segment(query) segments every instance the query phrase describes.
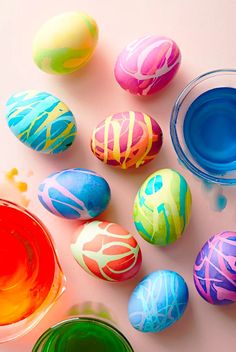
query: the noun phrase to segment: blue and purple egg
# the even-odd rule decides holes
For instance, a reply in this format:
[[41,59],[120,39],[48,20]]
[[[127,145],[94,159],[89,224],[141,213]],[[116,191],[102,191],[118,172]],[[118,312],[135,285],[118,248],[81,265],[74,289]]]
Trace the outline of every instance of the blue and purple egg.
[[217,305],[222,305],[236,302],[236,232],[226,231],[213,236],[207,241],[199,252],[194,265],[194,282],[197,290],[201,297],[209,303]]
[[74,168],[72,169],[67,169],[53,174],[49,176],[40,184],[38,194],[39,200],[46,209],[55,215],[69,219],[87,220],[95,217],[102,213],[106,208],[110,200],[111,193],[110,188],[106,180],[95,172],[90,170],[78,168]]

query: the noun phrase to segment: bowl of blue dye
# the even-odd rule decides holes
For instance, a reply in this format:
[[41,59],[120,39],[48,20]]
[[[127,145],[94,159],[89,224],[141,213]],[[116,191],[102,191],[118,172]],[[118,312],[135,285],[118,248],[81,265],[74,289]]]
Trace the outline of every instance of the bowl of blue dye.
[[172,142],[180,162],[196,176],[207,182],[217,183],[223,185],[231,185],[236,184],[236,70],[232,69],[225,69],[208,72],[202,75],[193,80],[186,86],[177,99],[173,108],[170,125],[170,130]]

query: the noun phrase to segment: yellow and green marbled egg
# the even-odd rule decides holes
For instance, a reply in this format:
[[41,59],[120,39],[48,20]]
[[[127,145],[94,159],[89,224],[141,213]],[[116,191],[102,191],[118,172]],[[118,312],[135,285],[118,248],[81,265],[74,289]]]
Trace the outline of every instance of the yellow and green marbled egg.
[[35,37],[33,45],[33,57],[35,62],[40,69],[48,73],[57,74],[66,74],[77,70],[88,62],[92,55],[96,46],[98,38],[98,28],[94,19],[85,13],[79,12],[69,12],[67,13],[61,14],[52,18],[41,27]]
[[174,242],[182,235],[189,221],[191,210],[191,193],[188,185],[184,177],[174,170],[170,169],[163,169],[154,173],[147,178],[138,191],[134,204],[134,222],[138,232],[145,240],[153,244],[164,246]]

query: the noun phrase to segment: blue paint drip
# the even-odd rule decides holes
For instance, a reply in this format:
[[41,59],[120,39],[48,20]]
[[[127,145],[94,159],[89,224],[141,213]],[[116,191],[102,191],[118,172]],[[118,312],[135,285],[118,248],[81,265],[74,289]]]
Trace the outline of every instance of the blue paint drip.
[[223,188],[216,184],[209,181],[203,180],[202,181],[202,185],[203,189],[206,193],[205,192],[206,196],[210,199],[211,206],[214,211],[220,212],[225,209],[225,208],[227,205],[227,199],[225,195],[223,195]]
[[202,180],[203,186],[206,191],[209,192],[213,189],[214,185],[215,184],[211,182],[206,180]]
[[206,91],[192,102],[188,110],[185,117],[183,129],[184,137],[187,146],[194,160],[204,169],[209,172],[222,175],[229,171],[236,170],[236,88],[222,87]]
[[216,200],[216,209],[217,211],[221,211],[224,210],[227,204],[227,198],[222,194],[218,194]]

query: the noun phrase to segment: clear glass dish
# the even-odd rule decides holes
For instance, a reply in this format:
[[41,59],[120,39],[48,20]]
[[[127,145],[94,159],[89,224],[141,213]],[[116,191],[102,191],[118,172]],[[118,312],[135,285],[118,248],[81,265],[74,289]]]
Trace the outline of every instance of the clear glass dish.
[[33,348],[32,352],[77,352],[81,351],[91,352],[96,350],[98,352],[110,351],[115,352],[134,352],[128,340],[117,327],[112,316],[107,308],[102,304],[90,302],[85,302],[80,305],[73,306],[64,320],[45,331],[38,340]]
[[1,309],[0,314],[0,343],[6,342],[17,338],[26,334],[36,326],[65,290],[65,284],[66,280],[61,268],[51,235],[39,219],[24,208],[18,205],[8,201],[0,199],[0,262],[0,305]]
[[184,166],[196,176],[204,181],[224,185],[232,185],[236,184],[236,169],[232,171],[222,174],[217,174],[204,169],[194,159],[189,151],[184,139],[183,130],[184,121],[186,113],[189,107],[196,98],[207,91],[214,88],[227,87],[236,88],[236,69],[221,69],[205,73],[191,81],[183,90],[178,97],[174,105],[172,112],[170,124],[170,132],[173,145],[179,160]]

